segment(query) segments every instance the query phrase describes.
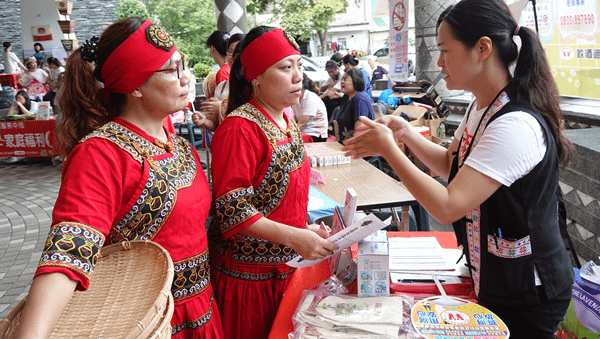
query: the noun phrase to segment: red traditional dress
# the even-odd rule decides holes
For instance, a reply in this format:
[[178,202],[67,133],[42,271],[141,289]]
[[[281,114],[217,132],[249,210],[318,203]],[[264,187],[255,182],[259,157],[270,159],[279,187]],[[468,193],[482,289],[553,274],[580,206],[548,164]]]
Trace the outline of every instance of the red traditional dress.
[[157,242],[169,252],[174,262],[175,273],[172,289],[175,302],[175,310],[171,323],[173,327],[173,338],[223,338],[219,314],[211,289],[205,222],[210,206],[210,191],[197,154],[188,142],[173,134],[168,134],[169,141],[165,143],[148,135],[136,126],[124,120],[117,118],[84,138],[73,150],[64,165],[60,192],[53,211],[53,221],[36,275],[54,272],[60,272],[77,281],[79,290],[87,289],[100,249],[104,244],[117,243],[123,240],[151,240]]
[[223,66],[220,67],[219,71],[217,71],[216,76],[216,85],[220,84],[220,83],[229,79],[231,70],[229,65],[227,64],[229,63],[224,63]]
[[211,252],[211,270],[215,299],[220,309],[225,337],[232,339],[267,338],[286,286],[294,269],[284,264],[297,255],[293,249],[284,245],[246,236],[239,232],[264,217],[298,228],[304,228],[306,224],[310,171],[300,133],[295,123],[285,117],[287,128],[282,130],[264,110],[251,100],[228,115],[215,133],[211,148],[215,217],[209,229],[209,244]]

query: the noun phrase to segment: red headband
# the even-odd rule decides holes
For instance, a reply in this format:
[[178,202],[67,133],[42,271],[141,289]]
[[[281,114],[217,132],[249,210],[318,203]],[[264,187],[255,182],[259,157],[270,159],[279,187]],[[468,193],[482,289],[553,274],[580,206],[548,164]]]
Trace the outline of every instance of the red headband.
[[284,32],[280,27],[264,34],[252,41],[249,45],[245,47],[240,57],[245,77],[248,82],[250,82],[272,65],[284,58],[291,55],[300,55],[299,47],[294,38],[288,34]]
[[130,94],[141,85],[165,63],[174,53],[177,49],[171,37],[161,28],[150,21],[146,20],[139,29],[138,29],[122,43],[110,55],[102,67],[101,76],[104,83],[104,88],[112,92]]

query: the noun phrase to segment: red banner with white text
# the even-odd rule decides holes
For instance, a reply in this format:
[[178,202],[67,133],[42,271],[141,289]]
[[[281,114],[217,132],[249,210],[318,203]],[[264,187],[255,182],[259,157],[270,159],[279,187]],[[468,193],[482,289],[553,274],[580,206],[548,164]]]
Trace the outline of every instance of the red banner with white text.
[[0,157],[50,157],[59,155],[58,143],[55,139],[56,122],[53,118],[49,120],[17,121],[4,121],[0,122]]

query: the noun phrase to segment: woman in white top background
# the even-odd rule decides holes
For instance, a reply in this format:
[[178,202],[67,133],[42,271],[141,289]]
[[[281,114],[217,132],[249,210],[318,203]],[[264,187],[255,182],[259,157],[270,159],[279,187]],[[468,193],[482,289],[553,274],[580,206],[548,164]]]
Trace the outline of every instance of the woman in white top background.
[[303,87],[301,97],[298,103],[292,107],[295,119],[300,130],[303,133],[311,136],[314,142],[322,142],[326,141],[328,135],[327,130],[327,111],[324,103],[318,95],[316,84],[304,74],[302,83]]
[[63,81],[59,82],[59,75],[65,71],[64,67],[62,65],[58,59],[50,56],[47,60],[47,65],[45,68],[49,74],[50,78],[49,83],[50,91],[43,98],[44,101],[50,101],[54,107],[54,99],[58,90],[62,84]]
[[10,42],[7,41],[3,43],[4,50],[3,57],[5,68],[5,74],[16,74],[20,71],[19,67],[25,70],[26,68],[20,61],[19,59],[12,50],[12,46]]
[[31,99],[41,99],[45,94],[49,92],[49,88],[48,84],[51,79],[49,75],[45,70],[38,68],[37,62],[34,57],[30,57],[25,60],[25,64],[27,68],[19,77],[19,83],[24,87],[25,87]]

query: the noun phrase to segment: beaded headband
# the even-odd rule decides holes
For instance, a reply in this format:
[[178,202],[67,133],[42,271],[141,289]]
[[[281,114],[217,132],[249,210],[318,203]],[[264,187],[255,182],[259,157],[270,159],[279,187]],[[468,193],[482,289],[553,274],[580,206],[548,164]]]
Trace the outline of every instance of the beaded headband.
[[[101,75],[104,85],[104,89],[114,92],[128,94],[134,91],[154,74],[174,53],[177,49],[173,40],[164,30],[147,19],[139,28],[113,51],[102,66]],[[141,61],[140,56],[144,56]]]
[[249,45],[244,48],[240,58],[246,80],[250,82],[272,65],[282,59],[291,55],[300,55],[299,47],[294,38],[280,28],[277,28],[264,34],[252,41]]

